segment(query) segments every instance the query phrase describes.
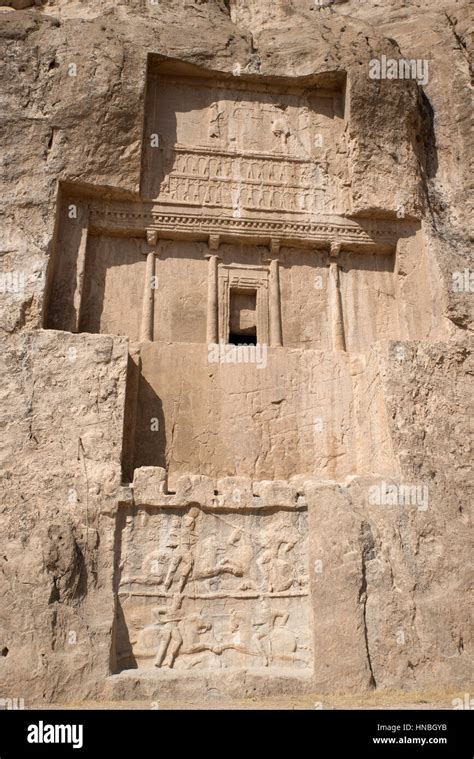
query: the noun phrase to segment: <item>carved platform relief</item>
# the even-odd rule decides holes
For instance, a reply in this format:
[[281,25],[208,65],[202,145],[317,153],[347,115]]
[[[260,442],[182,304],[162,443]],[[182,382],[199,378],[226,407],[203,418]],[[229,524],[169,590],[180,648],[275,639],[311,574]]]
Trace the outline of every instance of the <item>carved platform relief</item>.
[[229,511],[205,512],[195,506],[186,510],[150,509],[129,517],[122,534],[122,568],[118,594],[125,625],[117,643],[118,666],[122,669],[131,667],[160,669],[278,668],[306,669],[312,665],[308,588],[307,545],[307,512],[278,510],[261,513],[241,513]]
[[184,80],[168,81],[164,78],[156,82],[151,97],[149,131],[157,135],[159,147],[148,154],[145,182],[146,193],[165,203],[203,207],[220,214],[229,211],[237,218],[257,212],[271,213],[275,211],[289,215],[345,212],[344,182],[336,156],[344,144],[343,120],[334,118],[334,93],[315,94],[311,91],[259,91],[247,85],[247,89],[222,82],[210,84],[204,80],[191,86]]

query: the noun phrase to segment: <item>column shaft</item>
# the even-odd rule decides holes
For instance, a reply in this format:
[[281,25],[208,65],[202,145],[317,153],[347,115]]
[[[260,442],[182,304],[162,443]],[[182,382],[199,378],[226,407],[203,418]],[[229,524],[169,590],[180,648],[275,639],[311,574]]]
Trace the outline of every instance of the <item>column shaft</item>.
[[155,260],[155,251],[151,251],[147,253],[145,281],[143,300],[141,328],[140,333],[140,341],[153,341],[154,298],[154,290]]
[[329,262],[329,284],[330,314],[332,341],[333,350],[340,350],[345,351],[345,340],[343,318],[342,305],[339,282],[339,267],[337,262]]
[[218,299],[218,255],[209,255],[208,283],[207,319],[207,344],[218,344]]
[[278,259],[272,259],[270,262],[269,285],[269,305],[270,327],[270,346],[282,346],[282,336],[281,313],[280,295],[279,272],[279,263]]

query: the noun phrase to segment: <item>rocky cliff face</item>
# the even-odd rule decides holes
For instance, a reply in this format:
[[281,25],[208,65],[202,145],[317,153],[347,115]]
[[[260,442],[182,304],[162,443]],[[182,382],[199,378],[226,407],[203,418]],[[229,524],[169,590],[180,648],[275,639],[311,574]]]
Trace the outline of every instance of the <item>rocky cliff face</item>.
[[[469,3],[455,0],[424,1],[236,0],[11,0],[0,3],[1,77],[4,86],[1,131],[4,159],[1,192],[0,328],[2,333],[2,495],[0,519],[0,696],[23,697],[31,703],[85,698],[155,696],[164,686],[150,675],[142,683],[136,671],[123,674],[117,655],[120,576],[128,557],[121,544],[123,514],[133,521],[140,509],[214,509],[212,499],[235,491],[234,485],[216,482],[219,465],[203,459],[187,438],[165,441],[179,476],[189,448],[190,476],[210,476],[208,485],[177,481],[175,502],[160,484],[139,502],[126,474],[134,377],[150,351],[137,359],[125,336],[49,329],[59,239],[67,238],[58,211],[70,197],[139,203],[144,197],[144,129],[151,57],[158,56],[250,82],[312,78],[326,88],[344,80],[344,132],[328,157],[350,208],[343,214],[362,227],[369,221],[413,224],[420,248],[398,243],[396,298],[398,333],[349,352],[337,362],[323,343],[326,388],[318,394],[329,409],[345,408],[333,457],[346,456],[316,477],[310,463],[281,468],[294,491],[289,502],[269,498],[264,508],[308,509],[313,673],[294,676],[237,673],[224,685],[214,672],[202,687],[197,676],[165,687],[180,695],[212,687],[238,695],[257,687],[266,692],[397,690],[468,689],[472,670],[472,633],[468,606],[471,467],[468,444],[472,397],[472,310],[474,279],[469,233]],[[404,79],[370,78],[371,62],[402,58],[419,63],[418,76]],[[244,473],[250,510],[255,509],[269,470],[262,462]],[[290,402],[273,375],[263,394],[268,405]],[[173,414],[177,405],[172,386],[179,351],[167,354],[171,390],[163,395]],[[305,386],[317,381],[318,356],[305,365]],[[291,417],[301,412],[291,387],[290,439],[297,426]],[[399,496],[403,486],[417,488],[411,503]],[[271,450],[277,459],[284,456],[286,444]],[[137,492],[144,469],[135,470]],[[162,477],[155,465],[151,483]],[[264,417],[260,445],[265,445]]]

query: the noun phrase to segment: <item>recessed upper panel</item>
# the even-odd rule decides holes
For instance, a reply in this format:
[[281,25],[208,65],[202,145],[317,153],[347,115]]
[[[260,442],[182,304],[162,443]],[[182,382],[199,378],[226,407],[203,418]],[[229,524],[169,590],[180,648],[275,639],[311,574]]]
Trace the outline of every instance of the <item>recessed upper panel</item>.
[[144,144],[142,195],[169,206],[192,212],[198,210],[210,216],[239,218],[277,215],[295,219],[323,213],[345,213],[350,211],[345,162],[340,158],[345,152],[344,122],[342,115],[342,94],[340,90],[244,81],[237,77],[210,78],[156,73],[150,76],[147,101]]

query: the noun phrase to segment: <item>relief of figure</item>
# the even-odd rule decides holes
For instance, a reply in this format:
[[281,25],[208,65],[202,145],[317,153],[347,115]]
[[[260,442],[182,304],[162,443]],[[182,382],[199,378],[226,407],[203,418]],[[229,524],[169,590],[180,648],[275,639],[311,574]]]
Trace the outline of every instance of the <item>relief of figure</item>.
[[311,150],[311,136],[312,132],[311,125],[311,112],[308,106],[303,106],[298,109],[298,127],[297,131],[300,144],[306,154]]
[[258,541],[261,547],[261,551],[256,562],[261,577],[259,587],[270,592],[280,592],[306,584],[308,577],[303,575],[292,551],[301,539],[291,516],[288,512],[282,512],[277,520],[273,520],[260,530],[258,534]]
[[252,625],[254,629],[253,641],[263,659],[264,667],[283,661],[292,663],[299,661],[307,663],[307,657],[298,651],[298,642],[295,633],[286,627],[290,614],[284,610],[272,608],[265,599],[260,601],[252,620]]
[[192,570],[194,563],[194,552],[197,541],[196,525],[200,512],[198,508],[191,508],[181,519],[180,523],[181,527],[178,538],[173,534],[168,542],[167,546],[173,549],[173,553],[164,583],[165,590],[168,590],[174,583],[177,590],[181,593]]
[[210,184],[208,188],[208,191],[206,195],[206,202],[209,204],[215,204],[216,198],[216,188],[214,184]]
[[172,172],[176,174],[182,173],[181,172],[182,158],[181,154],[177,153],[173,153],[173,165]]
[[208,187],[207,183],[200,183],[199,186],[199,202],[202,206],[205,202],[205,200],[207,192]]
[[145,583],[152,583],[158,585],[162,584],[166,577],[170,560],[170,555],[169,551],[163,550],[156,550],[146,555],[142,564],[142,576],[141,581]]
[[212,623],[204,619],[201,611],[186,615],[178,625],[183,643],[180,653],[186,656],[185,664],[189,667],[197,666],[202,663],[205,657],[197,655],[214,651],[215,640],[212,631]]
[[326,151],[322,157],[319,165],[319,169],[321,173],[321,183],[324,188],[327,184],[329,171],[328,151]]
[[250,615],[245,611],[237,611],[231,607],[229,617],[229,622],[230,644],[237,650],[249,653],[251,652],[253,630],[252,629],[252,621]]
[[283,193],[283,207],[284,209],[293,210],[294,208],[293,197],[292,193],[290,191]]
[[194,182],[191,184],[190,191],[190,198],[191,202],[198,203],[199,201],[199,190],[200,188],[199,183]]
[[271,592],[281,592],[290,588],[296,579],[296,577],[293,564],[286,560],[285,556],[279,556],[280,546],[271,546],[256,560],[262,577],[262,583],[261,587]]
[[209,175],[209,158],[205,156],[204,156],[199,159],[199,172],[201,176],[206,177]]
[[271,126],[272,132],[277,139],[280,145],[282,152],[286,150],[288,140],[291,134],[291,132],[286,114],[282,113],[274,117]]
[[222,159],[219,165],[219,175],[223,178],[227,178],[229,175],[229,166],[227,161],[223,159]]
[[172,668],[177,657],[183,641],[178,624],[183,618],[183,613],[179,611],[181,600],[180,596],[176,596],[169,608],[165,606],[152,609],[152,614],[158,635],[158,647],[156,657],[154,661],[154,666],[158,668],[165,667]]
[[242,190],[241,199],[241,203],[243,207],[247,208],[251,207],[252,203],[252,197],[251,188],[247,186]]
[[274,622],[273,629],[270,634],[270,645],[272,661],[286,661],[293,662],[298,660],[305,661],[305,658],[297,654],[297,642],[296,635],[285,626],[288,620],[288,614],[283,614],[274,618]]
[[216,177],[218,164],[216,158],[210,158],[209,161],[209,177],[212,179]]
[[272,660],[271,633],[273,632],[275,621],[278,617],[282,617],[284,625],[289,617],[288,613],[280,610],[271,608],[266,600],[261,600],[260,604],[258,605],[252,620],[252,625],[254,629],[253,641],[256,645],[258,651],[263,656],[264,666],[268,666]]
[[[228,543],[230,554],[229,564],[233,571],[230,573],[237,577],[244,577],[248,572],[254,558],[254,549],[251,543],[246,536],[244,530],[240,528],[236,528],[230,536]],[[239,590],[255,589],[255,583],[250,579],[245,579],[239,586]]]
[[215,199],[215,203],[220,206],[222,205],[222,190],[220,184],[218,184],[216,190]]
[[189,193],[189,181],[186,177],[182,183],[180,182],[178,183],[177,187],[178,201],[187,201]]
[[198,164],[198,160],[196,156],[192,155],[190,157],[190,172],[192,175],[196,175],[199,173]]
[[225,111],[221,107],[219,103],[215,102],[210,105],[210,112],[209,135],[210,138],[215,138],[220,139],[222,135],[222,123],[224,116]]
[[313,174],[310,180],[311,185],[316,188],[322,188],[324,183],[322,168],[317,164],[313,166]]
[[193,575],[194,579],[207,579],[214,578],[224,573],[229,573],[233,575],[241,576],[243,572],[242,568],[236,565],[229,559],[227,547],[220,542],[216,531],[213,527],[210,532],[204,539],[200,541],[196,549],[195,566]]
[[177,184],[176,179],[174,179],[170,178],[169,191],[170,198],[173,200],[176,200],[177,194]]
[[290,551],[300,542],[301,538],[294,522],[293,515],[289,512],[282,511],[275,519],[267,523],[267,526],[260,531],[259,536],[259,541],[262,546],[268,547],[272,545],[284,545],[286,553]]
[[182,157],[182,165],[181,172],[185,174],[189,172],[189,167],[190,155],[185,153]]
[[170,194],[169,193],[169,180],[167,179],[160,183],[159,194],[161,196]]
[[210,649],[215,655],[220,655],[226,651],[232,650],[238,652],[237,653],[256,657],[260,656],[259,652],[253,642],[253,632],[251,615],[243,609],[236,610],[233,606],[229,611],[229,624],[228,631],[224,633],[224,640],[214,641]]
[[137,657],[143,657],[147,658],[155,656],[154,664],[158,667],[164,666],[172,667],[182,644],[181,634],[178,628],[178,623],[184,615],[179,611],[182,600],[180,596],[176,596],[169,606],[162,606],[151,608],[152,624],[145,626],[138,634],[134,647],[134,652]]

